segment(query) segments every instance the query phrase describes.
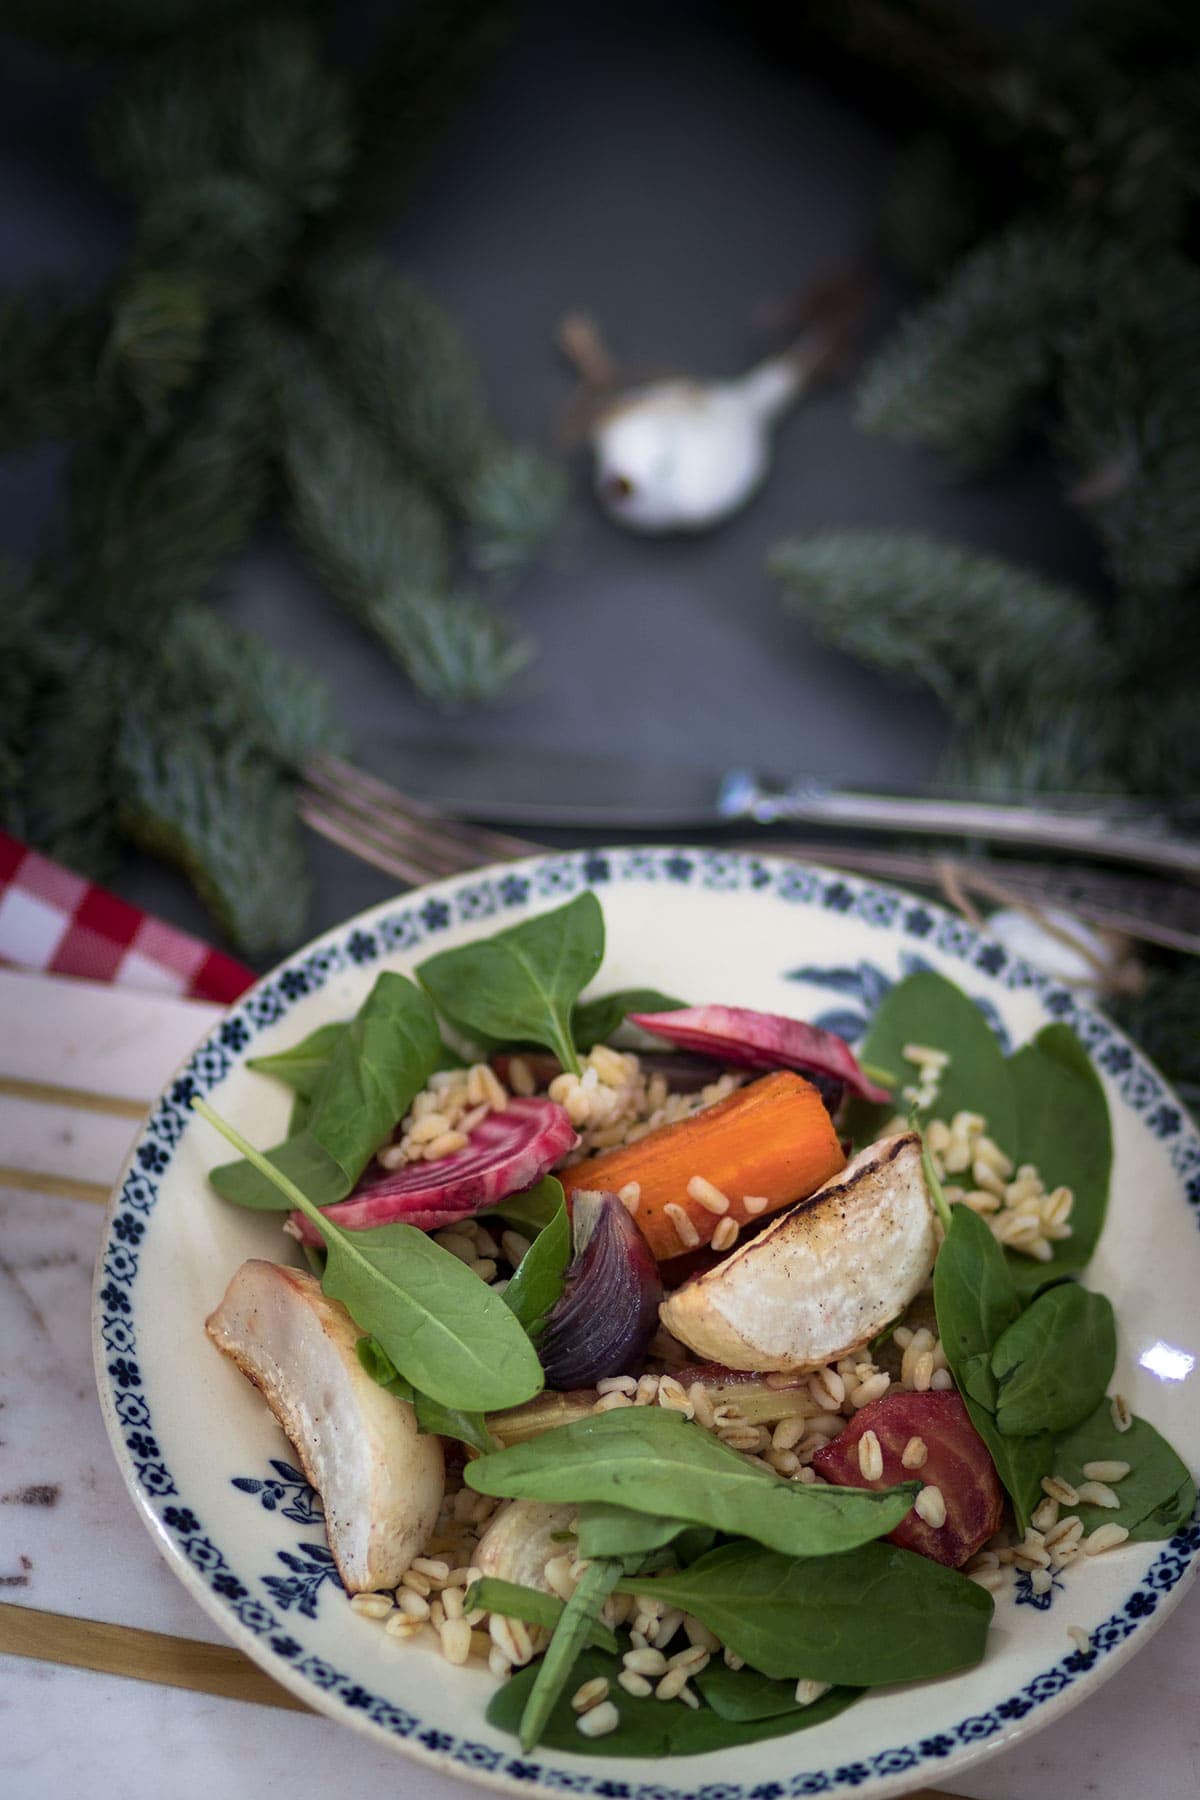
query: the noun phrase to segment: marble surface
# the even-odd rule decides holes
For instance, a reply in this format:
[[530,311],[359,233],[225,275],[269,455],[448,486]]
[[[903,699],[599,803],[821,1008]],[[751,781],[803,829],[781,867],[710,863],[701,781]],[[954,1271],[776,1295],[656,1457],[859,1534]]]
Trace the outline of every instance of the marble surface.
[[[111,1457],[93,1391],[89,1329],[90,1279],[102,1211],[96,1203],[0,1186],[0,1600],[215,1642],[221,1635],[169,1573],[136,1515]],[[411,1800],[465,1800],[479,1789],[418,1767],[320,1718],[0,1655],[0,1790],[7,1800],[54,1800],[80,1791],[81,1756],[86,1755],[89,1792],[145,1800],[169,1791],[173,1800],[317,1799],[336,1784],[365,1792],[382,1783]],[[1193,1800],[1200,1787],[1200,1725],[1195,1672],[1200,1665],[1200,1596],[1197,1589],[1115,1682],[1025,1744],[954,1780],[954,1792],[977,1800],[1096,1800]],[[179,1042],[203,1030],[211,1009],[104,994],[83,984],[7,977],[0,979],[0,1074],[43,1079],[53,1029],[63,1034],[60,1059],[78,1087],[103,1088],[107,1053],[124,1081],[147,1098],[174,1067]],[[134,1124],[76,1111],[67,1141],[28,1140],[25,1166],[54,1172],[85,1168],[93,1182],[111,1180]],[[140,1068],[132,1034],[115,1026],[100,1044],[94,1022],[105,1015],[131,1023],[145,1004]],[[11,1099],[0,1096],[0,1132],[16,1138]],[[14,1061],[26,1041],[37,1060],[37,1077]]]

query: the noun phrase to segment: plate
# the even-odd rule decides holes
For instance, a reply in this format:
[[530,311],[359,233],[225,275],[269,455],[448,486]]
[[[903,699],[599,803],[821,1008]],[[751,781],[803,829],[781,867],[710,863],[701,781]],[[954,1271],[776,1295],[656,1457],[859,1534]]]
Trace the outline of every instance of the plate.
[[[1200,1325],[1193,1299],[1200,1286],[1200,1137],[1164,1080],[1109,1022],[949,913],[911,895],[810,866],[734,853],[658,847],[581,852],[528,859],[415,891],[321,937],[251,989],[201,1045],[153,1107],[110,1205],[95,1282],[94,1336],[99,1395],[117,1458],[135,1501],[173,1571],[238,1646],[313,1707],[435,1767],[516,1793],[624,1795],[625,1800],[761,1800],[808,1794],[892,1795],[945,1777],[1046,1724],[1120,1668],[1179,1599],[1200,1558],[1200,1526],[1195,1521],[1168,1543],[1132,1544],[1068,1570],[1045,1597],[1023,1586],[999,1603],[985,1661],[962,1676],[877,1692],[842,1716],[804,1733],[687,1759],[616,1759],[521,1751],[483,1718],[493,1684],[485,1671],[449,1670],[435,1650],[399,1643],[349,1609],[324,1542],[319,1512],[282,1435],[250,1386],[204,1338],[203,1321],[246,1256],[291,1260],[276,1218],[230,1208],[207,1188],[206,1172],[225,1148],[188,1107],[198,1093],[262,1146],[284,1135],[287,1094],[243,1065],[355,1010],[382,967],[408,972],[429,952],[479,937],[594,887],[604,907],[608,938],[601,987],[641,986],[794,1014],[858,1039],[888,987],[915,968],[935,967],[988,1007],[995,1026],[1015,1045],[1052,1019],[1068,1022],[1085,1042],[1104,1081],[1113,1118],[1115,1158],[1110,1216],[1088,1278],[1115,1302],[1121,1339],[1115,1387],[1170,1439],[1193,1470],[1200,1461]],[[1076,1625],[1090,1632],[1092,1648],[1082,1653],[1067,1634]]]

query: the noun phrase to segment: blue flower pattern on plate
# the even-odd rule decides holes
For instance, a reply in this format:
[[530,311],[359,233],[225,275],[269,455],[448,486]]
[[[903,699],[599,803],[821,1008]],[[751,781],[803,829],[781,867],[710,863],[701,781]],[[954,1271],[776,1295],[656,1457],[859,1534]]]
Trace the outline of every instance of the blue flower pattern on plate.
[[[1101,1067],[1124,1080],[1120,1100],[1164,1146],[1194,1205],[1200,1202],[1200,1138],[1163,1100],[1161,1084],[1107,1021],[1082,1013],[1074,996],[1017,959],[1000,959],[972,930],[933,906],[906,903],[893,892],[800,866],[723,852],[695,851],[685,875],[674,852],[641,849],[598,856],[593,852],[543,858],[494,878],[496,908],[521,905],[529,892],[558,899],[594,882],[690,883],[702,888],[772,888],[779,902],[798,907],[827,907],[938,948],[947,959],[964,964],[959,981],[968,988],[970,968],[984,970],[1011,990],[1034,990],[1050,1016],[1077,1025]],[[249,1595],[192,1507],[159,1502],[176,1491],[172,1475],[157,1457],[142,1460],[157,1445],[130,1332],[128,1353],[107,1364],[107,1397],[141,1485],[178,1552],[222,1600],[230,1615],[306,1678],[393,1736],[408,1739],[422,1732],[422,1722],[400,1705],[366,1690],[313,1653],[281,1620],[313,1617],[320,1588],[339,1578],[323,1543],[276,1553],[290,1574],[262,1577],[279,1611]],[[1093,1633],[1091,1650],[1068,1655],[993,1709],[960,1721],[955,1728],[832,1770],[799,1770],[786,1781],[749,1790],[732,1781],[719,1787],[720,1800],[756,1800],[854,1789],[865,1780],[920,1766],[1003,1731],[1006,1723],[1054,1697],[1128,1638],[1186,1574],[1200,1551],[1200,1515],[1161,1549],[1123,1605]],[[165,1151],[166,1167],[189,1122],[189,1098],[217,1087],[231,1067],[225,1051],[238,1053],[287,1013],[295,995],[318,990],[334,969],[354,960],[347,935],[251,991],[195,1056],[185,1074],[154,1108],[140,1146]],[[101,1325],[125,1324],[139,1273],[138,1235],[129,1225],[154,1216],[162,1158],[138,1159],[140,1188],[124,1185],[102,1253]],[[699,1800],[708,1794],[661,1784],[635,1785],[524,1760],[488,1744],[450,1738],[447,1754],[464,1769],[484,1769],[565,1792],[617,1796],[622,1800]],[[916,951],[903,949],[894,976],[870,961],[857,968],[791,971],[844,997],[860,1036],[883,988],[922,962]],[[442,901],[430,898],[377,920],[380,943],[412,949],[450,926],[454,909]],[[302,1478],[286,1464],[280,1485],[298,1491]],[[265,1507],[266,1482],[252,1492]]]

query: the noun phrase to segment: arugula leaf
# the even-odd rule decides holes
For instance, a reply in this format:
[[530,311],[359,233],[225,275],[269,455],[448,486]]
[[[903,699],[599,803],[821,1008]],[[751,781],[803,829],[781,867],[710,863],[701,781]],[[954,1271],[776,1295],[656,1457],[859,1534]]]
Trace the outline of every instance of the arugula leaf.
[[774,1678],[806,1678],[865,1687],[934,1677],[980,1661],[993,1609],[992,1596],[955,1570],[893,1545],[871,1543],[841,1555],[811,1559],[782,1556],[743,1539],[717,1548],[684,1571],[622,1579],[617,1590],[650,1596],[696,1616],[758,1671]]
[[519,1405],[543,1387],[542,1372],[534,1349],[512,1312],[465,1265],[422,1232],[403,1223],[347,1233],[320,1212],[306,1194],[198,1097],[192,1107],[233,1144],[265,1181],[271,1182],[320,1229],[328,1251],[321,1289],[343,1303],[361,1329],[372,1336],[403,1378],[439,1405],[472,1413]]
[[563,1185],[553,1176],[548,1175],[542,1178],[534,1187],[498,1202],[491,1208],[492,1212],[523,1231],[541,1232],[552,1220],[563,1201]]
[[[541,1742],[547,1749],[597,1757],[653,1757],[699,1755],[728,1747],[747,1745],[824,1723],[854,1701],[858,1693],[844,1688],[834,1689],[811,1706],[775,1716],[742,1720],[724,1718],[706,1705],[699,1710],[628,1695],[617,1683],[623,1667],[619,1659],[594,1650],[584,1650],[575,1663],[571,1689],[598,1676],[608,1679],[611,1697],[620,1715],[620,1727],[610,1734],[590,1739],[580,1734],[568,1691],[561,1694],[542,1729]],[[486,1712],[489,1724],[515,1735],[524,1706],[537,1677],[536,1665],[520,1670],[496,1690]]]
[[263,1056],[247,1059],[247,1067],[282,1081],[302,1097],[310,1099],[325,1072],[333,1052],[346,1029],[346,1021],[337,1021],[319,1027],[298,1043],[286,1050]]
[[571,1035],[571,1013],[579,994],[598,969],[604,952],[604,925],[600,904],[589,890],[567,904],[484,939],[441,952],[418,965],[417,974],[440,1012],[460,1031],[503,1043],[530,1041],[554,1051],[565,1069],[579,1073],[580,1066]]
[[[266,1154],[268,1161],[318,1207],[342,1200],[438,1065],[441,1046],[435,1016],[427,996],[404,976],[381,972],[357,1017],[345,1028],[311,1096],[305,1129]],[[249,1208],[279,1210],[288,1205],[279,1186],[247,1160],[218,1167],[209,1173],[212,1184],[224,1198]]]
[[1089,1417],[1059,1438],[1054,1451],[1054,1468],[1075,1486],[1084,1480],[1083,1464],[1101,1460],[1120,1460],[1130,1464],[1130,1473],[1112,1486],[1120,1501],[1119,1509],[1105,1509],[1082,1503],[1071,1509],[1084,1520],[1086,1531],[1108,1522],[1125,1526],[1133,1540],[1152,1540],[1169,1537],[1190,1521],[1196,1502],[1196,1482],[1175,1451],[1153,1426],[1135,1415],[1128,1430],[1122,1433],[1113,1424],[1109,1400],[1105,1399]]
[[[809,1708],[797,1702],[795,1696],[796,1680],[773,1680],[747,1665],[737,1670],[730,1669],[719,1656],[715,1658],[691,1679],[710,1707],[722,1718],[739,1722],[806,1713]],[[824,1704],[837,1695],[839,1711],[860,1695],[862,1689],[841,1687],[811,1704]]]
[[1059,1280],[1064,1273],[1080,1269],[1090,1260],[1105,1220],[1112,1164],[1112,1134],[1108,1107],[1102,1084],[1081,1043],[1067,1026],[1057,1022],[1043,1029],[1032,1042],[1018,1050],[1008,1062],[1020,1116],[1014,1160],[1036,1166],[1048,1191],[1062,1184],[1072,1188],[1071,1237],[1055,1242],[1052,1261],[1042,1264],[1010,1252],[1007,1258],[1018,1286],[1028,1292]]
[[[564,1609],[564,1602],[555,1596],[523,1585],[485,1576],[473,1583],[466,1594],[465,1611],[472,1612],[479,1608],[553,1631],[559,1622]],[[597,1648],[616,1654],[619,1646],[614,1632],[596,1617],[592,1622],[588,1641]]]
[[536,1745],[555,1705],[571,1680],[576,1661],[599,1617],[600,1610],[622,1574],[623,1564],[616,1559],[596,1559],[589,1563],[563,1609],[546,1652],[537,1670],[521,1715],[518,1733],[523,1750],[529,1751]]
[[974,1426],[988,1448],[1000,1478],[1013,1504],[1019,1528],[1023,1533],[1041,1497],[1041,1479],[1051,1471],[1052,1439],[1046,1430],[1021,1438],[1006,1437],[1000,1430],[995,1415],[998,1392],[991,1365],[993,1345],[1022,1313],[1022,1303],[1004,1253],[985,1222],[964,1204],[951,1207],[951,1223],[934,1266],[934,1299],[939,1333],[948,1362]]
[[[560,1198],[557,1210],[535,1239],[503,1291],[502,1298],[530,1336],[535,1338],[563,1290],[565,1271],[571,1259],[571,1230],[564,1199]],[[562,1193],[561,1184],[555,1181],[560,1197]]]
[[614,1035],[629,1013],[672,1011],[686,1007],[688,1003],[650,988],[630,988],[576,1003],[571,1015],[571,1030],[574,1043],[580,1051],[588,1051],[597,1044],[606,1042]]
[[[904,1045],[918,1042],[947,1052],[950,1060],[942,1075],[933,1114],[948,1121],[960,1109],[984,1114],[991,1138],[1006,1149],[1018,1142],[1018,1105],[1009,1068],[996,1037],[978,1006],[948,979],[932,971],[920,971],[899,982],[884,999],[874,1017],[858,1059],[901,1074],[899,1086],[915,1080],[916,1070],[903,1056]],[[869,1116],[874,1123],[881,1115],[876,1107]]]
[[1008,1437],[1067,1430],[1088,1416],[1105,1396],[1116,1360],[1116,1330],[1113,1309],[1108,1299],[1068,1281],[1043,1293],[1004,1331],[992,1349],[990,1367],[997,1384],[996,1420],[1000,1430]]
[[920,1484],[915,1482],[883,1490],[798,1485],[752,1464],[682,1415],[658,1408],[628,1408],[578,1419],[471,1463],[464,1478],[477,1491],[504,1497],[571,1502],[609,1502],[658,1517],[675,1518],[732,1534],[749,1534],[762,1543],[792,1555],[822,1557],[843,1551],[890,1532],[911,1508]]

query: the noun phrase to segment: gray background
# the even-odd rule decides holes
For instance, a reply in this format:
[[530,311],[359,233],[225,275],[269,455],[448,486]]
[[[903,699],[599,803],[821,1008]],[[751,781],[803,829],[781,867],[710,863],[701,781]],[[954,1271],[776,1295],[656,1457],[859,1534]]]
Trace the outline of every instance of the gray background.
[[[892,141],[848,95],[795,69],[775,68],[736,27],[736,7],[585,0],[570,6],[538,5],[476,99],[437,148],[389,242],[398,262],[454,311],[477,349],[498,419],[517,438],[551,444],[572,384],[551,343],[556,320],[571,306],[593,310],[620,358],[717,374],[736,372],[770,347],[751,323],[762,304],[794,295],[814,273],[869,250]],[[802,623],[784,616],[763,565],[769,547],[792,531],[837,523],[933,528],[1086,580],[1095,574],[1090,537],[1061,501],[1052,468],[1035,455],[984,486],[945,486],[931,460],[856,431],[846,387],[817,394],[781,427],[771,482],[744,515],[704,538],[645,541],[608,524],[588,498],[585,461],[574,460],[571,513],[545,561],[518,584],[509,604],[543,649],[531,686],[513,703],[447,721],[418,700],[373,644],[327,599],[277,532],[268,532],[241,565],[226,603],[234,615],[329,676],[353,729],[489,744],[606,750],[684,762],[814,772],[898,785],[932,775],[945,730],[937,707],[816,646]],[[50,272],[100,280],[121,250],[126,216],[86,168],[81,122],[92,79],[38,54],[19,52],[0,73],[0,261],[7,284]],[[60,459],[52,452],[0,463],[0,539],[18,555],[31,552],[51,513]],[[388,895],[393,883],[314,839],[314,930]],[[131,856],[117,887],[177,923],[212,934],[203,912],[177,877]],[[905,296],[885,279],[875,286],[865,345],[881,336]]]

